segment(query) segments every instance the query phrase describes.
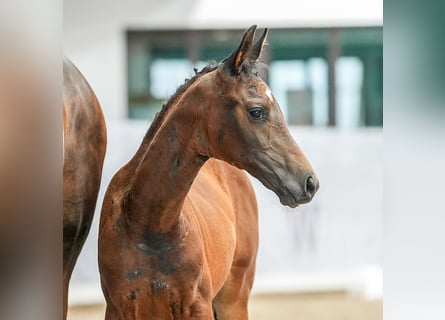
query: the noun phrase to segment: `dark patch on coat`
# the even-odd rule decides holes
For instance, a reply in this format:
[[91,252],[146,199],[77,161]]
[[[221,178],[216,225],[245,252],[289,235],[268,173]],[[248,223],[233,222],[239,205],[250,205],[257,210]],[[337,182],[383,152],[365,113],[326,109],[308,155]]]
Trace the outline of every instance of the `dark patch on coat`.
[[167,281],[161,278],[157,278],[159,279],[152,279],[150,282],[150,287],[154,293],[159,293],[162,291],[168,291],[170,288],[170,286]]
[[219,143],[222,142],[223,138],[224,138],[225,134],[224,130],[221,129],[218,131],[217,140]]
[[63,241],[64,243],[68,243],[70,244],[74,242],[78,233],[78,225],[71,224],[67,224],[63,226]]
[[130,281],[134,280],[140,277],[141,276],[141,272],[139,270],[135,269],[130,271],[129,271],[126,276],[126,278],[129,282]]
[[130,290],[129,299],[133,301],[134,300],[136,299],[136,295],[135,291],[132,290],[131,292]]
[[181,163],[181,158],[179,155],[177,156],[173,159],[172,168],[174,169],[178,169],[180,167]]
[[142,241],[136,244],[137,249],[144,253],[144,255],[153,258],[158,270],[165,275],[171,275],[182,263],[180,252],[181,242],[179,241],[173,236],[164,233],[146,232],[143,237]]
[[[202,163],[206,162],[209,158],[209,156],[199,154],[196,159],[201,163]],[[194,181],[190,182],[193,183],[193,182]]]
[[204,148],[207,147],[207,143],[205,139],[202,136],[198,135],[197,138],[199,145]]
[[179,313],[182,316],[184,313],[184,308],[177,302],[170,302],[169,305],[170,310],[172,315],[175,316]]
[[168,132],[168,140],[171,146],[176,147],[178,144],[178,136],[175,128],[173,127],[174,128],[170,128]]

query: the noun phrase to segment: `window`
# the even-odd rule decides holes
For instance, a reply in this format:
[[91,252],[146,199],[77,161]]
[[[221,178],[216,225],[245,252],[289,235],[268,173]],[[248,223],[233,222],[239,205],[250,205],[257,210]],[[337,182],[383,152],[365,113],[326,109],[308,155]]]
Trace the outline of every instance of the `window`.
[[[269,34],[270,46],[266,47],[264,60],[269,66],[266,78],[279,103],[288,122],[293,125],[327,126],[331,114],[331,122],[336,126],[342,128],[354,128],[364,126],[383,126],[383,74],[382,27],[374,28],[355,28],[335,29],[336,43],[339,50],[336,60],[329,57],[329,49],[333,47],[332,29],[281,29],[271,30]],[[207,63],[199,59],[210,59],[219,60],[229,55],[239,43],[233,39],[240,39],[243,30],[209,30],[205,31],[127,31],[128,53],[128,113],[130,118],[141,118],[152,119],[162,105],[186,79],[194,76],[193,67],[200,69]],[[337,61],[332,64],[327,61]]]

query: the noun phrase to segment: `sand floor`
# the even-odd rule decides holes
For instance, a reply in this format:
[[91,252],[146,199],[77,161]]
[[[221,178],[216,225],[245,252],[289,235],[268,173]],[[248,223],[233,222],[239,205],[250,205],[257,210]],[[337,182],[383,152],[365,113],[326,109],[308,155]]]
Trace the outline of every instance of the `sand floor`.
[[[250,320],[357,320],[382,320],[382,300],[369,301],[349,296],[340,292],[339,293],[307,294],[259,294],[251,296],[249,308],[250,316]],[[70,307],[67,320],[100,320],[104,318],[105,305],[93,305],[89,306],[82,306]]]

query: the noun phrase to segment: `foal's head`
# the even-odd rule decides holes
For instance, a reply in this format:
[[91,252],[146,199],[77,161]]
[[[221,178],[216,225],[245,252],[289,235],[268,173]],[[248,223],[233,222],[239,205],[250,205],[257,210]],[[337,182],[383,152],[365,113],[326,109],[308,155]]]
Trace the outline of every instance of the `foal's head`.
[[305,156],[291,136],[279,106],[266,83],[258,76],[257,61],[262,51],[267,33],[267,28],[258,41],[254,43],[254,38],[256,26],[252,26],[246,31],[238,48],[215,69],[215,81],[214,92],[208,93],[212,105],[206,112],[205,126],[208,136],[210,155],[246,170],[278,195],[282,204],[293,207],[310,201],[318,189],[319,183],[315,173]]

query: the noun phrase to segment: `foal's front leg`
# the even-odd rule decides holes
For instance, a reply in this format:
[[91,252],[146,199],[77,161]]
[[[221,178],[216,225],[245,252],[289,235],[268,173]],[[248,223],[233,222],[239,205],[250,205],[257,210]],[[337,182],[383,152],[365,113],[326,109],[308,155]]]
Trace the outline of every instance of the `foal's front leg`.
[[246,269],[234,266],[232,269],[230,274],[223,287],[214,299],[213,304],[217,320],[248,320],[248,301],[252,287],[255,270],[252,266],[247,270]]
[[197,302],[193,304],[190,308],[190,311],[189,316],[184,317],[184,319],[191,320],[214,320],[214,314],[212,305],[210,300],[210,302],[205,303],[201,302]]

